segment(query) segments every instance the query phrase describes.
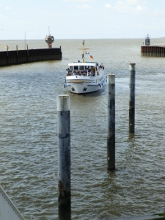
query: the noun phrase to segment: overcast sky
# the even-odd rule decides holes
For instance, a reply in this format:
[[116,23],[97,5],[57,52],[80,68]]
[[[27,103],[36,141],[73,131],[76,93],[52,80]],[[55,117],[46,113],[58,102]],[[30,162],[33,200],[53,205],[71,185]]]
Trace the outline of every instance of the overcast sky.
[[150,34],[151,38],[165,37],[165,0],[0,0],[0,40],[17,39],[25,39],[25,34],[27,39],[44,39],[49,33],[49,26],[50,28],[50,34],[53,35],[55,39],[83,39],[116,38],[143,38],[148,34]]

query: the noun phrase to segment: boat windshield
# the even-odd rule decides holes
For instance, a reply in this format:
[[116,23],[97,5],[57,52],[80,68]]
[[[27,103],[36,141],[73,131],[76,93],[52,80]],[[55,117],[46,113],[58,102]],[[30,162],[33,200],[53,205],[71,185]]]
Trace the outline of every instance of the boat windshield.
[[79,75],[82,76],[94,76],[99,75],[99,71],[98,68],[97,68],[94,66],[84,66],[86,65],[82,66],[78,66],[74,65],[76,66],[68,66],[67,72],[67,76]]
[[68,66],[68,69],[73,70],[71,71],[78,70],[88,70],[91,69],[89,70],[96,69],[96,67],[94,66],[89,65],[91,66],[80,66],[74,65],[76,66]]
[[73,70],[78,70],[79,69],[78,66],[73,66]]

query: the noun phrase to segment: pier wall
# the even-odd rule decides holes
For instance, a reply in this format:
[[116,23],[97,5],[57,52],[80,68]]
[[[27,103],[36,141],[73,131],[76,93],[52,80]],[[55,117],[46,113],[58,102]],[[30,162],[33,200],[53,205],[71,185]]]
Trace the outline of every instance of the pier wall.
[[48,49],[50,48],[38,49],[30,49],[24,50],[6,51],[1,51],[0,54],[0,67],[5,66],[15,65],[27,63],[34,62],[42,61],[55,60],[61,60],[62,58],[62,56],[61,47],[59,48],[54,48]]
[[165,57],[165,46],[141,46],[141,55],[143,56],[158,57]]

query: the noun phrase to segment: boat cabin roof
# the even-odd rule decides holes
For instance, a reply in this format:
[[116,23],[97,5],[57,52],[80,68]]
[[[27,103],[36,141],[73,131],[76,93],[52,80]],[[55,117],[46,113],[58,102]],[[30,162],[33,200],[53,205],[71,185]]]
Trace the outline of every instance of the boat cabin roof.
[[72,62],[74,63],[69,63],[68,66],[93,66],[95,67],[99,64],[96,62],[87,62],[81,63],[83,62]]

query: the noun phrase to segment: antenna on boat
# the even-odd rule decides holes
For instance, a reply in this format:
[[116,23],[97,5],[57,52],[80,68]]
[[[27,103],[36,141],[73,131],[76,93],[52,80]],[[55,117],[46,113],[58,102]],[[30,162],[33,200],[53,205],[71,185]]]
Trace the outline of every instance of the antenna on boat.
[[82,63],[84,63],[84,47],[85,41],[84,39],[82,45],[83,43],[83,50],[82,59]]
[[[90,49],[89,48],[85,48],[84,45],[85,47],[85,41],[84,39],[82,44],[83,44],[83,50],[82,59],[82,63],[84,63],[84,52],[86,49]],[[81,50],[82,50],[82,48],[78,49]]]
[[48,25],[48,31],[50,36],[50,27]]

